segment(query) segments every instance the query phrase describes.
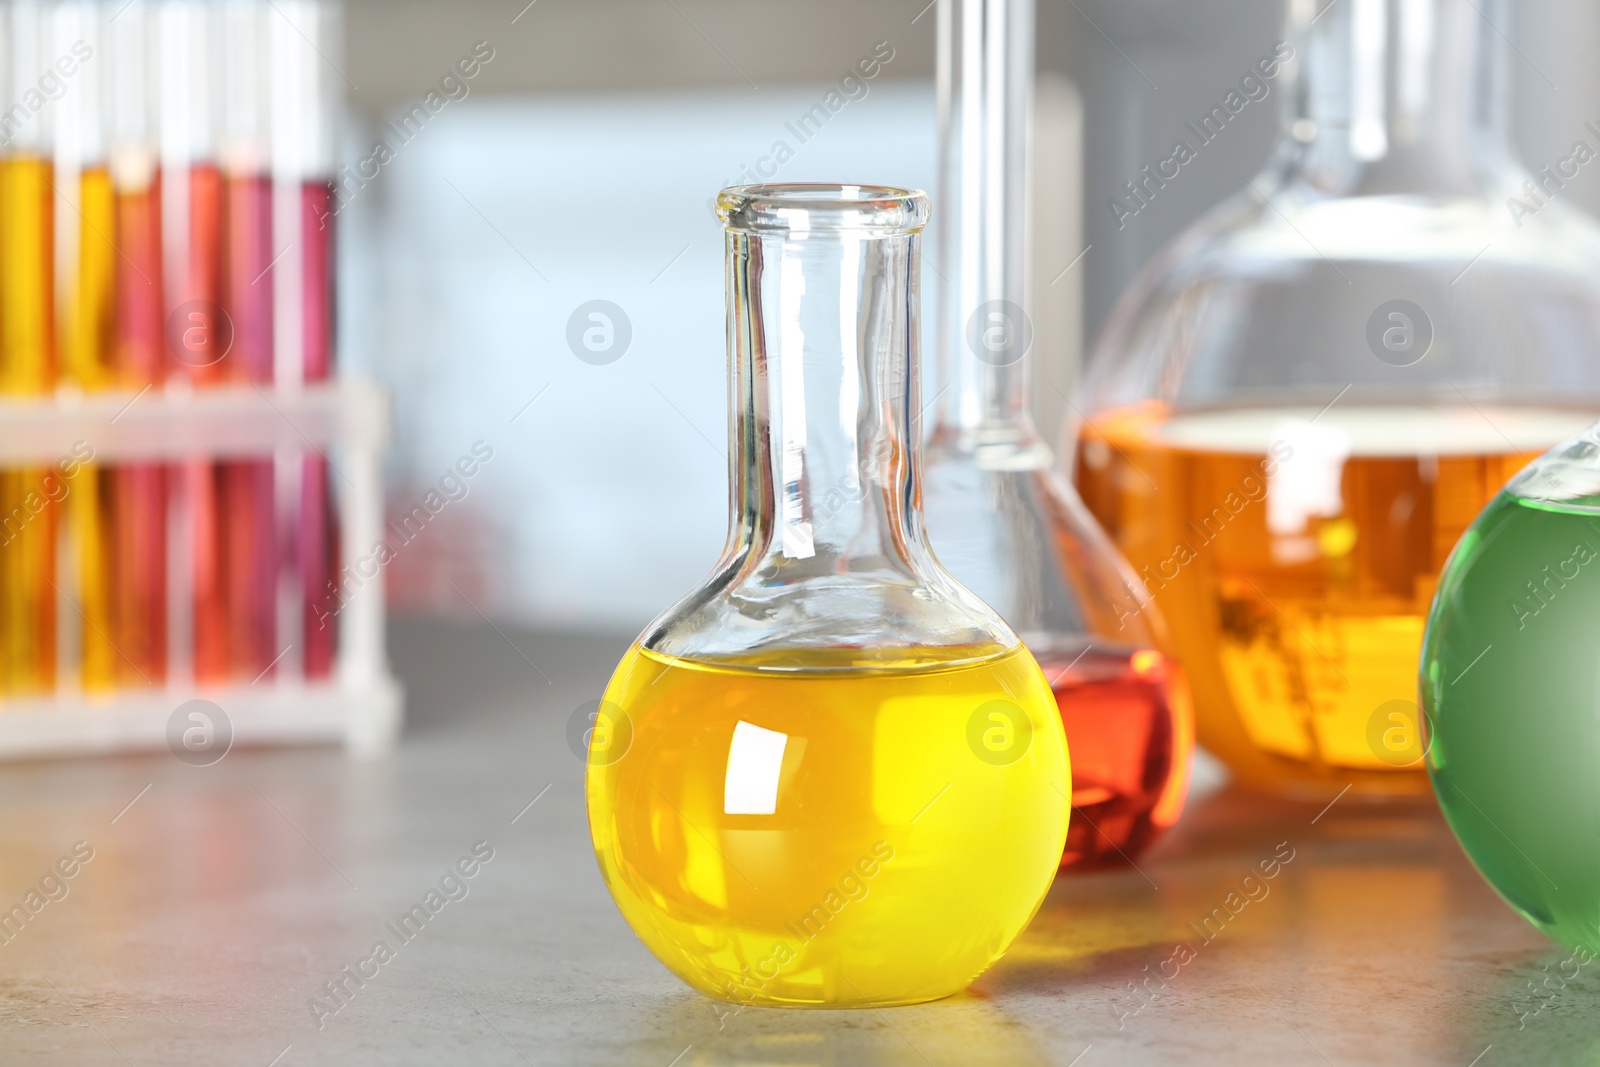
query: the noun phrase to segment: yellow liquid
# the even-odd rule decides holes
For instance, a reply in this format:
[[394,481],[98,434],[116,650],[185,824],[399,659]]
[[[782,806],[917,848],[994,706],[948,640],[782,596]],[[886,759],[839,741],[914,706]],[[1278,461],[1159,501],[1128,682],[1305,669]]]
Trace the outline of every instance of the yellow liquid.
[[1417,715],[1417,666],[1424,623],[1442,565],[1461,534],[1507,479],[1554,444],[1580,431],[1593,419],[1593,412],[1526,408],[1361,408],[1341,402],[1319,416],[1317,408],[1202,412],[1171,418],[1159,404],[1142,405],[1095,416],[1080,439],[1077,478],[1082,497],[1141,575],[1162,610],[1195,694],[1198,738],[1249,784],[1310,798],[1330,798],[1345,787],[1378,796],[1426,792]]
[[[77,192],[78,236],[75,261],[65,273],[68,287],[61,304],[63,370],[66,377],[88,393],[110,388],[114,383],[114,280],[117,254],[110,238],[115,231],[114,200],[109,170],[103,166],[84,170],[78,175]],[[113,632],[109,480],[96,464],[82,464],[70,480],[68,514],[78,572],[82,685],[90,691],[106,691],[116,686],[117,656],[111,636]]]
[[[13,395],[40,395],[54,387],[53,198],[49,160],[19,157],[0,161],[0,392]],[[55,576],[56,511],[62,490],[59,473],[44,467],[0,472],[0,651],[5,691],[37,694],[53,690],[55,683],[56,592],[52,586]]]
[[851,650],[787,655],[780,670],[705,665],[634,649],[623,658],[607,690],[590,746],[587,792],[591,830],[602,873],[626,921],[657,957],[686,983],[709,996],[740,1003],[827,1006],[911,1003],[955,994],[1002,955],[1037,910],[1057,869],[1068,829],[1070,778],[1065,737],[1047,681],[1026,649],[898,649],[904,659],[862,663]]

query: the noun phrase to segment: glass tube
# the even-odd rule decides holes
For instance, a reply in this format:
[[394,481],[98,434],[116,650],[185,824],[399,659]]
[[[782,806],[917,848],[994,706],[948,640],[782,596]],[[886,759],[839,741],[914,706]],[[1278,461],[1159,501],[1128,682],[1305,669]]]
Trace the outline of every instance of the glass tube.
[[[273,224],[270,168],[269,5],[251,0],[229,0],[215,9],[221,21],[221,119],[218,148],[222,179],[222,235],[221,304],[232,324],[232,347],[226,358],[225,375],[232,384],[271,387],[274,375]],[[219,520],[226,559],[225,576],[229,670],[234,677],[252,681],[269,672],[277,657],[277,542],[274,463],[271,457],[224,461],[221,465],[222,508]]]
[[[277,247],[283,250],[273,268],[278,296],[276,382],[285,389],[330,378],[334,361],[334,224],[333,179],[336,153],[333,121],[342,84],[327,57],[339,51],[339,8],[316,0],[284,0],[272,22],[273,172]],[[289,489],[289,510],[295,517],[293,537],[295,564],[294,592],[302,673],[308,679],[327,678],[332,672],[337,644],[338,534],[328,459],[313,449],[280,468]]]
[[[110,24],[107,63],[112,81],[112,118],[109,153],[116,235],[114,337],[117,387],[133,394],[164,384],[166,377],[163,292],[161,175],[158,167],[154,71],[155,31],[152,4],[134,0]],[[167,593],[168,473],[162,463],[122,463],[114,473],[111,494],[114,532],[112,542],[113,606],[119,673],[126,684],[161,684],[167,675]]]
[[[177,379],[196,388],[214,387],[224,381],[233,331],[222,310],[221,273],[222,239],[222,182],[217,157],[218,35],[215,15],[199,0],[167,0],[160,10],[160,98],[164,225],[163,269],[167,282],[167,315],[179,325],[179,340],[170,350]],[[181,485],[181,535],[187,554],[181,647],[187,651],[194,678],[202,683],[219,683],[229,677],[227,559],[223,535],[223,499],[221,466],[204,458],[192,458],[174,466]]]
[[[54,151],[57,201],[55,243],[59,353],[63,380],[86,392],[105,391],[116,385],[115,292],[117,253],[113,241],[116,223],[107,138],[110,81],[103,76],[108,62],[105,7],[91,0],[65,0],[54,9],[54,69],[60,79],[71,79],[57,102]],[[68,480],[67,519],[74,562],[79,683],[89,692],[114,688],[118,666],[113,615],[113,477],[95,462],[80,464]]]
[[1163,655],[1165,628],[1151,603],[1134,592],[1138,581],[1055,467],[1054,455],[1035,429],[1030,410],[1032,346],[1027,279],[1029,126],[1033,84],[1034,10],[1030,0],[942,0],[938,14],[944,221],[940,229],[941,291],[938,410],[929,443],[923,494],[930,540],[949,571],[997,610],[1019,633],[1049,678],[1073,753],[1072,815],[1063,865],[1129,861],[1177,820],[1186,798],[1194,728],[1183,673]]
[[[48,105],[59,81],[48,76],[51,64],[48,7],[33,0],[17,0],[0,9],[4,35],[4,99],[11,102],[0,120],[0,268],[0,391],[9,396],[42,396],[55,388],[53,265],[51,166],[50,154],[52,109]],[[52,690],[55,684],[56,530],[60,475],[43,466],[0,471],[0,673],[6,693],[35,693]]]

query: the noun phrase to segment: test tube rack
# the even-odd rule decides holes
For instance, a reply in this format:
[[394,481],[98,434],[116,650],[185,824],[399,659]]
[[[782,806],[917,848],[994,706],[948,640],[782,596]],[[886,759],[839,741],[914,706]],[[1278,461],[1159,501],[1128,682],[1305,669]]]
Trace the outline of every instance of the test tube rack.
[[[341,557],[355,561],[380,538],[383,519],[381,455],[391,429],[387,395],[368,379],[346,376],[289,389],[244,385],[193,390],[152,388],[140,393],[61,394],[45,400],[0,399],[0,468],[50,465],[85,442],[92,446],[95,463],[110,468],[120,462],[242,458],[318,449],[334,463]],[[315,681],[269,678],[210,686],[175,680],[165,685],[95,694],[63,685],[50,695],[7,697],[0,703],[0,761],[167,748],[169,722],[178,706],[196,698],[210,701],[227,715],[233,745],[342,743],[354,757],[378,757],[395,745],[402,721],[402,690],[389,671],[384,642],[383,576],[364,576],[358,587],[341,591],[338,659],[330,679]]]

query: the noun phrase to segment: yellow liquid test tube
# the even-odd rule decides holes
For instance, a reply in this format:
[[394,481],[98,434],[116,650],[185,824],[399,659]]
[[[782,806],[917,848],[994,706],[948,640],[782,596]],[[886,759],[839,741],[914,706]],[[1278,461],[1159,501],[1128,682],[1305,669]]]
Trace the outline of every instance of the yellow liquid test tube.
[[[60,281],[68,290],[62,294],[60,346],[64,376],[87,393],[107,390],[115,384],[114,285],[116,268],[114,196],[109,169],[103,164],[83,169],[76,174],[77,239],[68,251],[76,261],[66,265]],[[71,542],[77,568],[80,624],[80,681],[86,691],[103,692],[115,688],[118,654],[113,640],[111,478],[93,462],[78,464],[70,477],[67,516],[72,532]],[[64,198],[72,196],[70,175],[58,175],[58,189]]]
[[[40,396],[54,387],[53,224],[52,163],[46,158],[20,153],[0,160],[0,392],[8,396]],[[0,680],[6,693],[20,694],[50,692],[55,687],[56,595],[56,501],[63,495],[60,473],[51,467],[25,467],[0,471]]]

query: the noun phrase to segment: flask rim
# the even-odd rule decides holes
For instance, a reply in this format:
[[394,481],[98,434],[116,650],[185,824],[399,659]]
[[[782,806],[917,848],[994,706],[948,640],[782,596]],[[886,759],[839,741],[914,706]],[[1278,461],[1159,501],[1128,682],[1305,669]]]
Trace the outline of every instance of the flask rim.
[[879,185],[839,183],[776,183],[733,186],[722,189],[717,198],[717,213],[728,232],[783,235],[802,237],[810,233],[852,233],[869,236],[896,236],[917,233],[927,224],[932,210],[928,195],[919,189]]

